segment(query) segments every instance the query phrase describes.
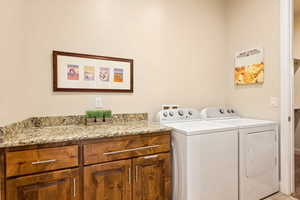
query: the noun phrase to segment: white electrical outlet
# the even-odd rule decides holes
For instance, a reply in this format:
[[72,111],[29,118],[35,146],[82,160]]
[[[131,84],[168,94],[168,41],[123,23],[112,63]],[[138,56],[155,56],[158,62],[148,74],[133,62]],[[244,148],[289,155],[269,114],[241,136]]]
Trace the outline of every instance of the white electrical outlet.
[[103,102],[101,97],[96,97],[95,106],[97,108],[103,108],[104,106],[103,107]]
[[280,107],[279,106],[279,99],[276,97],[270,97],[270,103],[271,107],[276,108]]

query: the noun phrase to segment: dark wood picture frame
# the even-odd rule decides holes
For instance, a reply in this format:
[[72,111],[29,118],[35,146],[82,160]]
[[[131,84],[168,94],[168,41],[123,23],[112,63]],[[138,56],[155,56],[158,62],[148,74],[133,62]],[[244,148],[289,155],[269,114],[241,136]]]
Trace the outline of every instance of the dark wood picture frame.
[[[134,89],[134,61],[133,59],[129,59],[113,57],[101,56],[85,54],[67,52],[57,51],[53,51],[53,91],[56,92],[98,92],[119,93],[133,93]],[[91,59],[106,60],[111,61],[126,62],[130,63],[130,89],[101,89],[81,88],[59,88],[58,85],[58,56],[66,56],[84,58]]]

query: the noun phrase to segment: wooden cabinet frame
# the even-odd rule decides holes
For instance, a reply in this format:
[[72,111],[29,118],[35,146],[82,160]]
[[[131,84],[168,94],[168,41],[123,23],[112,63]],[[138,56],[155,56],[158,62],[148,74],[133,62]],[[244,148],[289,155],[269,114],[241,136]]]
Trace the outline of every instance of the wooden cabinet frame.
[[30,198],[30,200],[47,200],[51,199],[72,200],[80,200],[79,173],[79,169],[69,169],[67,170],[61,170],[53,172],[39,174],[35,175],[19,177],[20,178],[11,179],[7,180],[7,200],[11,200],[26,199]]
[[135,171],[134,175],[135,183],[133,186],[133,200],[142,200],[146,199],[148,200],[153,199],[166,200],[170,200],[171,198],[171,157],[170,153],[164,153],[160,154],[157,154],[133,159],[133,168]]
[[107,163],[88,166],[84,167],[84,199],[103,200],[131,200],[132,196],[132,164],[131,160],[122,160],[120,161],[116,161]]
[[[69,199],[72,200],[90,200],[90,197],[84,194],[87,186],[84,186],[84,181],[89,179],[86,175],[94,170],[103,170],[111,168],[116,170],[112,170],[111,173],[115,173],[115,177],[117,177],[124,172],[123,179],[124,184],[126,178],[126,191],[124,200],[141,200],[133,197],[136,193],[132,190],[136,190],[135,181],[136,172],[134,166],[138,165],[142,166],[142,160],[146,160],[145,163],[150,162],[149,164],[154,166],[159,165],[163,169],[162,173],[166,183],[164,186],[164,198],[159,198],[159,200],[171,200],[171,157],[170,153],[171,149],[171,132],[167,132],[151,133],[132,136],[126,136],[110,138],[96,139],[92,139],[80,141],[71,141],[52,144],[34,145],[19,147],[4,148],[0,149],[0,193],[1,200],[23,200],[18,198],[13,199],[6,194],[9,192],[13,192],[15,185],[21,184],[21,181],[34,182],[34,177],[40,177],[40,182],[49,181],[52,174],[58,174],[69,170],[73,172],[69,174],[70,177],[74,176],[74,170],[78,176],[76,179],[77,183],[76,188],[78,192],[75,199]],[[9,152],[15,152],[29,150],[63,147],[77,145],[78,147],[78,165],[70,168],[56,170],[45,167],[48,170],[36,172],[29,174],[25,174],[8,177],[6,175],[6,154]],[[96,163],[88,164],[84,164],[84,145],[102,143],[124,140],[129,140],[128,145],[132,143],[131,140],[139,140],[144,141],[146,137],[153,140],[156,136],[164,136],[169,137],[168,145],[163,144],[161,147],[155,150],[148,149],[140,152],[127,154],[124,158],[117,156],[108,161],[99,161]],[[104,174],[98,173],[98,179],[104,178]],[[106,179],[109,180],[110,178],[114,180],[114,175],[110,177],[107,174]],[[64,172],[66,177],[69,173]],[[125,165],[125,168],[120,167]],[[164,171],[166,167],[168,170]],[[121,180],[119,177],[117,180]]]

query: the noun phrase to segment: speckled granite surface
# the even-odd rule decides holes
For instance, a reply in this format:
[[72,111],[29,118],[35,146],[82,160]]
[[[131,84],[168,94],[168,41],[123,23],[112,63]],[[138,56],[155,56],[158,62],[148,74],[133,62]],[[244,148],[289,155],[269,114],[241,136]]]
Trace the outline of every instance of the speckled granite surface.
[[0,148],[22,146],[38,144],[44,144],[69,141],[89,139],[94,139],[111,137],[142,134],[172,130],[169,128],[163,127],[156,123],[152,123],[148,121],[148,115],[144,113],[140,114],[115,114],[110,122],[102,124],[102,125],[86,126],[84,116],[53,117],[31,118],[18,123],[16,123],[6,127],[0,128],[0,131],[3,135],[3,141],[0,145]]

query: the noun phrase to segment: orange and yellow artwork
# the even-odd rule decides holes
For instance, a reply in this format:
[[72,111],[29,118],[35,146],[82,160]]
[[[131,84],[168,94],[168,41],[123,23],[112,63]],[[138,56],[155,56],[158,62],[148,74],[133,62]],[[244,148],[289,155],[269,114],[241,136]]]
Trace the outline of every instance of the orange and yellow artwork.
[[261,48],[253,48],[255,49],[246,50],[239,52],[236,54],[234,71],[234,83],[237,85],[260,84],[264,84],[264,77],[265,65],[263,59],[264,61],[264,50]]
[[114,71],[114,82],[121,83],[123,82],[123,78],[124,70],[119,68],[115,68]]
[[259,83],[257,84],[262,84],[264,81],[264,63],[259,63],[261,64],[253,64],[249,66],[245,66],[237,67],[236,66],[234,74],[235,80],[235,84],[239,85],[254,84]]

